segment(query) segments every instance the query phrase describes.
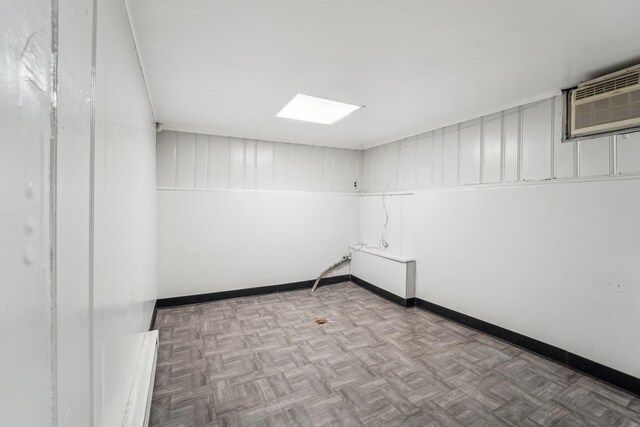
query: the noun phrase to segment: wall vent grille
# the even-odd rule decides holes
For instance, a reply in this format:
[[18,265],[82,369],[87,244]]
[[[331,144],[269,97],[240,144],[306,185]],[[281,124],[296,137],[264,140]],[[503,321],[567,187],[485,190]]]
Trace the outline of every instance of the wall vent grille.
[[588,85],[582,88],[577,89],[576,92],[575,99],[578,100],[583,99],[613,91],[638,84],[640,83],[640,71],[628,74],[620,77]]

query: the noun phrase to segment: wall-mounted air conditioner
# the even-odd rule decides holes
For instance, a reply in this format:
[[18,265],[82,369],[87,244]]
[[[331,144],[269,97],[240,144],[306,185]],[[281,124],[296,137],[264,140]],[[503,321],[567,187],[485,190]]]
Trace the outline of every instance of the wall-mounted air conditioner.
[[580,137],[620,130],[640,127],[640,64],[581,84],[569,92],[569,126],[569,134],[570,138]]

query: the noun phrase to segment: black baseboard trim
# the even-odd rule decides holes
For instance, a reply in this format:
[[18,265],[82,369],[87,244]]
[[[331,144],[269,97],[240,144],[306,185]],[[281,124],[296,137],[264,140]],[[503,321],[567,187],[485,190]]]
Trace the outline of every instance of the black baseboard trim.
[[[413,298],[405,299],[381,288],[349,274],[321,279],[320,286],[342,283],[350,281],[385,299],[404,307],[417,307],[502,340],[570,368],[605,382],[640,397],[640,379],[557,347],[490,323],[419,298]],[[309,289],[313,286],[314,280],[236,290],[161,299],[157,300],[154,307],[149,330],[153,330],[156,317],[157,310],[161,309],[241,297],[260,295],[304,289]]]
[[150,323],[149,330],[150,331],[155,330],[155,322],[157,314],[158,305],[156,299],[156,303],[155,301],[154,306]]
[[420,308],[492,336],[537,354],[565,366],[608,383],[640,397],[640,379],[572,353],[568,351],[481,320],[447,308],[421,299],[416,297],[416,305]]
[[358,276],[349,275],[351,281],[356,284],[386,299],[404,307],[414,307],[416,304],[416,298],[412,298],[406,299],[392,293],[372,284],[357,277]]
[[[217,301],[227,299],[267,294],[312,288],[315,280],[304,281],[282,284],[218,292],[167,298],[158,299],[156,302],[156,309],[160,309]],[[335,284],[349,281],[349,275],[341,275],[332,277],[324,278],[320,281],[319,286]]]

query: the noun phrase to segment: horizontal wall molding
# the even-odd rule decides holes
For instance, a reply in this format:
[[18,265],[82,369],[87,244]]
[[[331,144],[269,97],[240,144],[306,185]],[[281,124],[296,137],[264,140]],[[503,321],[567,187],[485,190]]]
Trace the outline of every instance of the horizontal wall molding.
[[473,317],[416,297],[415,303],[417,307],[494,337],[537,354],[565,366],[608,383],[640,397],[640,379],[625,373],[590,360],[565,350],[507,329]]
[[[640,173],[635,174],[620,174],[611,176],[566,178],[558,179],[551,179],[540,181],[522,181],[512,182],[479,184],[458,186],[418,189],[409,192],[405,191],[373,192],[352,193],[336,192],[312,191],[294,191],[295,194],[307,195],[335,196],[376,197],[385,196],[389,197],[396,196],[411,196],[422,193],[437,191],[458,191],[525,187],[547,185],[575,184],[586,183],[616,181],[640,180]],[[199,192],[220,192],[274,194],[291,194],[293,191],[281,190],[267,190],[233,189],[191,188],[165,187],[157,187],[157,191],[174,191],[178,192],[182,191]]]
[[158,187],[157,190],[160,191],[185,192],[198,192],[229,193],[246,193],[251,194],[255,193],[264,194],[289,194],[306,195],[337,196],[360,196],[364,193],[326,192],[324,191],[309,191],[299,190],[295,191],[281,190],[263,190],[241,189],[224,189],[202,188],[190,188],[168,187]]
[[[164,298],[156,300],[156,310],[160,309],[211,302],[228,299],[269,294],[296,290],[311,289],[316,279],[302,281],[282,284],[232,290],[202,294]],[[346,282],[350,280],[350,275],[341,275],[321,279],[319,286],[331,285]]]
[[573,178],[569,178],[551,179],[539,181],[523,181],[499,183],[492,183],[445,187],[416,189],[410,192],[402,191],[393,191],[384,193],[380,192],[364,192],[356,195],[364,197],[383,196],[389,197],[392,196],[410,196],[423,193],[442,191],[460,191],[489,189],[512,188],[537,186],[552,185],[575,184],[599,182],[605,182],[632,181],[640,179],[640,173],[636,174],[620,174],[612,176],[606,176],[582,178],[581,177]]

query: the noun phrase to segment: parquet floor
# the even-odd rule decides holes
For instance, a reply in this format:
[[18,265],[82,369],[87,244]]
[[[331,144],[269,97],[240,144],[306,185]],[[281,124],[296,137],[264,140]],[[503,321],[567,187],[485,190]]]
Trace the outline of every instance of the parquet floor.
[[[304,426],[325,425],[346,426],[373,425],[432,426],[640,426],[640,399],[503,342],[416,308],[404,309],[350,283],[322,287],[315,293],[306,290],[235,299],[158,311],[156,324],[161,334],[150,425],[155,426],[234,426],[239,425]],[[330,323],[318,326],[313,319],[327,317]]]

